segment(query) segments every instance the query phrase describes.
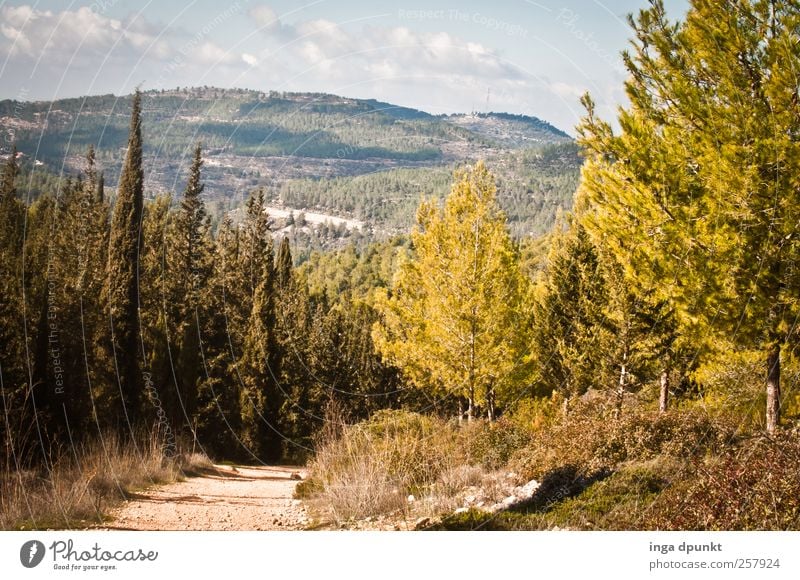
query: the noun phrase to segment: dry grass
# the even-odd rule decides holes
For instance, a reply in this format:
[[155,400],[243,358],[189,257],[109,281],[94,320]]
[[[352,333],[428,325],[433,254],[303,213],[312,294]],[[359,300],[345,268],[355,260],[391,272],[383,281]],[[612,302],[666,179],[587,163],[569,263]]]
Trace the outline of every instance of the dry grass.
[[341,524],[372,517],[391,515],[408,520],[434,516],[468,503],[483,501],[488,505],[505,497],[514,482],[494,470],[495,457],[485,454],[487,437],[496,438],[495,426],[480,422],[461,427],[434,417],[395,411],[382,411],[374,415],[369,421],[348,427],[320,443],[311,465],[306,497],[318,519]]
[[162,443],[155,436],[141,438],[137,444],[123,444],[117,436],[110,435],[65,453],[46,469],[7,472],[0,475],[0,529],[8,530],[19,529],[80,528],[103,521],[105,511],[111,506],[127,497],[132,491],[156,484],[174,481],[189,473],[212,466],[204,455],[193,453],[180,453],[172,457],[166,457]]

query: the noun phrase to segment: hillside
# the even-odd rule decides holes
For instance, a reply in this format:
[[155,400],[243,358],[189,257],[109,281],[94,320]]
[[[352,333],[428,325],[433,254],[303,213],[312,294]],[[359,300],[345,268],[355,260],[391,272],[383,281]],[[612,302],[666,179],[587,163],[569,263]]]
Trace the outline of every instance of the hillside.
[[[538,118],[498,113],[439,116],[374,100],[362,100],[317,93],[285,93],[203,88],[143,92],[143,130],[145,137],[145,167],[147,195],[179,191],[183,186],[190,148],[197,140],[204,144],[206,195],[215,208],[228,209],[238,206],[251,188],[266,186],[272,202],[290,211],[310,209],[367,222],[375,234],[407,230],[413,222],[414,210],[421,194],[440,196],[445,193],[453,169],[464,162],[487,158],[507,187],[499,195],[519,235],[544,233],[558,207],[568,206],[576,185],[579,163],[569,136]],[[127,135],[131,96],[104,95],[44,102],[0,101],[0,127],[15,135],[19,150],[39,163],[34,173],[80,172],[87,147],[94,144],[110,189],[117,183]],[[543,147],[562,152],[542,154]]]

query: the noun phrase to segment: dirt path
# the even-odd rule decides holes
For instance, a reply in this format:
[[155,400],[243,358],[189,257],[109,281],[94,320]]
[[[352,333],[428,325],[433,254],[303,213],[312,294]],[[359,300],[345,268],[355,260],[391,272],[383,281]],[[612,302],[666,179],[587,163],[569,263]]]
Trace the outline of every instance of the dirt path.
[[300,501],[291,498],[297,481],[290,478],[293,473],[306,474],[297,468],[276,466],[248,467],[215,466],[201,476],[189,478],[185,481],[156,487],[134,495],[131,499],[111,512],[112,520],[102,529],[133,530],[301,530],[308,524],[307,515]]

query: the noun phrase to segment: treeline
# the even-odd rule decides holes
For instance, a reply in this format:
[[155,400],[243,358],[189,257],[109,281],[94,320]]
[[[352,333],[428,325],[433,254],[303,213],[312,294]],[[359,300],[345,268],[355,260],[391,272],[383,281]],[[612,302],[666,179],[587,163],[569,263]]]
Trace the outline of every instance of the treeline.
[[345,409],[354,418],[366,416],[372,409],[395,405],[402,395],[395,370],[383,366],[372,346],[369,330],[375,315],[369,306],[356,301],[342,302],[325,293],[310,292],[304,277],[294,269],[288,239],[275,240],[262,191],[253,191],[239,224],[226,219],[213,234],[202,197],[202,154],[199,144],[195,150],[188,181],[179,201],[166,196],[145,203],[143,195],[141,97],[137,92],[133,102],[126,159],[113,208],[109,205],[91,147],[82,174],[26,205],[15,188],[19,169],[15,151],[3,167],[0,195],[0,366],[4,420],[1,424],[5,467],[41,462],[109,429],[131,439],[141,429],[157,430],[169,453],[177,438],[192,438],[213,456],[251,461],[304,456],[330,405]]
[[[164,131],[143,145],[147,153],[157,152],[160,156],[179,157],[186,152],[186,144],[201,138],[206,148],[237,155],[258,156],[282,155],[286,156],[358,160],[376,158],[410,161],[429,161],[441,158],[441,142],[479,137],[437,118],[406,119],[393,115],[391,107],[376,108],[381,104],[331,97],[261,97],[255,92],[241,94],[218,90],[218,101],[203,97],[210,89],[199,94],[162,94],[153,90],[142,95],[142,114],[146,123],[163,123]],[[104,159],[113,159],[124,145],[127,136],[125,122],[132,98],[105,96],[58,100],[51,111],[50,104],[0,101],[0,116],[5,115],[24,122],[14,131],[19,149],[36,151],[40,159],[58,161],[69,155],[80,155],[90,144],[98,146],[98,154]]]
[[[271,197],[290,207],[312,208],[352,216],[394,233],[406,232],[413,226],[421,195],[443,199],[448,192],[452,179],[453,167],[435,167],[431,168],[402,168],[351,177],[340,177],[328,179],[301,179],[289,180],[268,190]],[[552,230],[558,209],[569,209],[579,180],[581,161],[575,143],[569,143],[524,150],[500,156],[492,160],[492,166],[497,176],[500,189],[498,202],[508,217],[508,226],[513,236],[518,238],[540,236]]]

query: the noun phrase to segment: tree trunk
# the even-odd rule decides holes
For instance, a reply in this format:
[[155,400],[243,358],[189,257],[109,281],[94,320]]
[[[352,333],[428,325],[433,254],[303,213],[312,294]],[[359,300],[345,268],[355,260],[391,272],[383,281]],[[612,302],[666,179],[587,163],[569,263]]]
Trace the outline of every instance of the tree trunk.
[[495,418],[494,389],[491,385],[487,390],[487,417],[489,421],[493,421]]
[[460,424],[463,422],[464,414],[463,406],[463,402],[461,397],[459,397],[458,400],[458,423]]
[[766,428],[768,433],[773,434],[779,426],[780,420],[780,343],[777,342],[770,347],[767,358],[767,390],[766,413]]
[[473,421],[474,415],[474,409],[475,411],[474,403],[474,389],[470,386],[468,399],[467,418],[468,423]]
[[627,382],[627,369],[626,364],[624,361],[621,365],[619,381],[617,392],[615,412],[614,415],[616,419],[619,419],[621,415],[624,395],[626,382]]
[[669,399],[669,370],[666,368],[662,370],[660,380],[659,413],[663,414],[667,411]]
[[562,410],[564,417],[568,416],[570,408],[571,396],[567,394],[564,398],[562,405]]

